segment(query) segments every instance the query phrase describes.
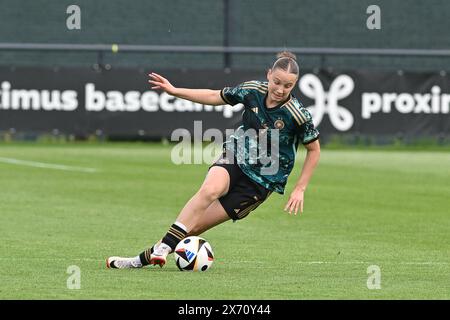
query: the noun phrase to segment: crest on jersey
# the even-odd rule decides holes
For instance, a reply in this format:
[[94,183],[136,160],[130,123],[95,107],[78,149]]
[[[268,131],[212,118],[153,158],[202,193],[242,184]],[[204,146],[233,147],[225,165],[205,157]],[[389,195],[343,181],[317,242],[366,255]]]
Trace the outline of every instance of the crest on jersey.
[[285,125],[283,121],[279,119],[275,121],[274,124],[275,128],[280,130],[284,128]]

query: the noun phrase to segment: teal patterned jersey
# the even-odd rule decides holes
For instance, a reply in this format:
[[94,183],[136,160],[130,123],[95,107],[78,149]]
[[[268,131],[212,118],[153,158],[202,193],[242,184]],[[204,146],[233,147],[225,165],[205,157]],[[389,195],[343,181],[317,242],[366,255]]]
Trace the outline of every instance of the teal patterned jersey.
[[221,96],[224,101],[232,106],[241,103],[245,106],[242,118],[242,124],[227,140],[224,145],[224,149],[233,153],[241,170],[250,178],[267,189],[283,194],[288,177],[294,166],[296,153],[299,143],[308,144],[319,138],[319,133],[313,124],[311,115],[296,98],[291,95],[288,100],[275,107],[267,108],[265,104],[269,83],[260,81],[249,81],[234,87],[227,87],[221,90]]

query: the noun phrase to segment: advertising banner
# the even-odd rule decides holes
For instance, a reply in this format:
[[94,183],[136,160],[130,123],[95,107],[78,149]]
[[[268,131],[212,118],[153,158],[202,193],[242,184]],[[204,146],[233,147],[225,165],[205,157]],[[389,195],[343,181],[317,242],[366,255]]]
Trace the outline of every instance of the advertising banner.
[[[199,104],[171,96],[161,91],[151,90],[147,75],[151,70],[161,74],[177,87],[219,89],[251,80],[266,80],[265,71],[235,71],[229,72],[217,71],[118,69],[98,71],[86,68],[18,68],[0,67],[0,131],[14,130],[18,132],[47,133],[56,130],[61,133],[82,136],[97,134],[127,138],[141,136],[158,138],[165,137],[169,138],[174,130],[183,128],[192,134],[194,130],[194,123],[201,123],[203,131],[212,128],[223,130],[237,127],[242,117],[243,105],[232,106],[228,105],[214,106]],[[310,110],[315,124],[323,135],[346,133],[366,135],[448,136],[450,132],[450,78],[444,73],[404,73],[363,70],[335,72],[302,70],[299,80],[293,94]]]

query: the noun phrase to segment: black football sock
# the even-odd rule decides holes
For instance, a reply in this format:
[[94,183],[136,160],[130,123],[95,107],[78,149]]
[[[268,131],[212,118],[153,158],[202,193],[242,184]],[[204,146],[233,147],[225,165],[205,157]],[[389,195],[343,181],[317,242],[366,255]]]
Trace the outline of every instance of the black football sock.
[[174,251],[177,245],[180,241],[186,237],[187,233],[186,227],[182,224],[178,222],[175,222],[170,228],[164,237],[163,236],[162,242],[169,246],[170,247],[172,252]]
[[149,265],[150,263],[150,256],[153,252],[154,250],[154,246],[150,247],[152,248],[147,249],[140,254],[139,255],[140,260],[143,266]]
[[[182,239],[186,237],[187,233],[186,227],[182,224],[176,221],[169,229],[165,236],[163,237],[161,242],[166,244],[171,248],[172,252],[174,251],[176,246]],[[143,266],[150,265],[150,257],[154,250],[155,245],[148,249],[147,249],[140,254],[139,255],[140,260]]]

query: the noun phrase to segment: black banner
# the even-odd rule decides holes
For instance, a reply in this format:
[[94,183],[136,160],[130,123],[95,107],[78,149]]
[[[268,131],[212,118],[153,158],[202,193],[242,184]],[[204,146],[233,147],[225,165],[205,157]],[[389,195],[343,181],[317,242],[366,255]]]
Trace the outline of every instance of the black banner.
[[[221,89],[226,86],[233,86],[247,80],[266,80],[265,71],[234,71],[229,73],[218,71],[119,69],[97,71],[79,68],[12,68],[2,67],[0,71],[0,131],[14,130],[18,132],[47,133],[56,130],[61,133],[82,136],[93,134],[127,137],[141,136],[169,138],[175,129],[184,128],[193,134],[195,121],[202,121],[202,131],[213,128],[223,131],[237,126],[241,119],[243,106],[208,106],[173,97],[163,92],[150,90],[147,74],[151,71],[159,72],[177,87]],[[323,135],[342,133],[373,135],[448,136],[450,132],[450,78],[445,74],[440,73],[378,72],[366,70],[343,72],[311,72],[303,70],[294,93],[311,112],[315,123]]]

